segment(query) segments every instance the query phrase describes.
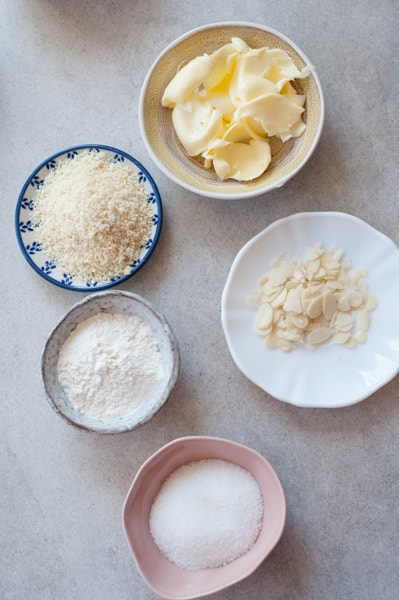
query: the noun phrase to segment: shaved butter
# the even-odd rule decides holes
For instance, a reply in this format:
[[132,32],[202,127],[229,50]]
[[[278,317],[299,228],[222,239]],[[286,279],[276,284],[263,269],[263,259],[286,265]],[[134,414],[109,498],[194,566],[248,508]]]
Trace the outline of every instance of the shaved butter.
[[195,58],[181,68],[167,86],[162,97],[162,105],[172,109],[172,120],[176,135],[189,156],[203,158],[205,167],[214,169],[220,179],[252,180],[263,174],[271,162],[271,152],[268,137],[275,136],[283,142],[302,135],[306,127],[302,119],[306,97],[296,93],[291,81],[308,76],[313,67],[307,66],[300,71],[284,50],[265,48],[251,49],[242,39],[233,37],[231,41],[212,53]]
[[222,113],[209,103],[194,98],[187,103],[177,105],[173,111],[172,118],[176,133],[180,139],[184,138],[184,145],[187,152],[190,156],[195,156],[201,154],[217,136],[222,126]]
[[181,69],[167,87],[163,96],[162,101],[163,106],[173,107],[177,104],[184,102],[189,97],[191,93],[199,87],[205,79],[209,76],[212,71],[212,66],[208,59],[208,55],[204,55],[204,57],[199,57],[190,62]]
[[230,70],[232,61],[238,52],[232,42],[222,47],[211,55],[205,54],[192,60],[179,71],[166,88],[162,100],[163,106],[168,106],[172,107],[181,102],[187,100],[191,93],[201,86],[208,90],[214,88],[225,76]]
[[268,93],[238,107],[234,115],[235,120],[239,121],[244,117],[250,117],[259,123],[267,134],[271,136],[278,136],[288,131],[297,121],[304,109],[299,106],[294,102],[290,101],[287,97],[276,93]]
[[252,180],[259,176],[265,171],[271,160],[271,153],[269,143],[253,139],[249,143],[233,142],[215,150],[213,160],[213,165],[218,176],[221,179],[233,178],[239,181],[247,181]]

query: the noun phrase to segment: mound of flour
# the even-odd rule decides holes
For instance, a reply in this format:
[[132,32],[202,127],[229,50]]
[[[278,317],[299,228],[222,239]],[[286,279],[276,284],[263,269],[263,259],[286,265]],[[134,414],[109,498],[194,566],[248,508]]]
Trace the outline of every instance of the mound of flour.
[[57,367],[58,380],[69,399],[79,412],[98,419],[111,419],[125,416],[149,398],[161,382],[163,377],[163,367],[158,345],[151,328],[139,317],[120,314],[100,313],[78,324],[60,349]]

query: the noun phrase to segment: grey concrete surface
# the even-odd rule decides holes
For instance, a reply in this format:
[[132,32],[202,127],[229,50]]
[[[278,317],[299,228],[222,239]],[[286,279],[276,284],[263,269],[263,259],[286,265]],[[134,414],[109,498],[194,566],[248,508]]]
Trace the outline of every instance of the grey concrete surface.
[[[120,525],[122,504],[135,473],[144,460],[166,442],[183,435],[212,435],[230,438],[262,453],[277,470],[287,494],[288,520],[283,538],[272,554],[251,577],[213,597],[218,600],[395,600],[399,590],[398,447],[399,410],[397,377],[367,400],[343,410],[302,409],[277,401],[254,386],[236,368],[228,352],[220,322],[220,298],[231,263],[242,244],[274,220],[301,211],[336,210],[355,214],[399,243],[398,194],[398,12],[395,0],[320,1],[214,0],[68,0],[0,0],[1,249],[0,350],[1,415],[0,420],[0,597],[4,600],[124,600],[156,598],[137,573]],[[16,243],[13,220],[18,194],[28,174],[45,158],[64,147],[87,142],[114,145],[136,156],[153,174],[164,201],[165,221],[160,243],[147,266],[122,287],[146,297],[168,319],[180,342],[182,365],[178,385],[168,403],[151,422],[134,432],[116,436],[91,435],[68,427],[51,409],[44,395],[39,368],[41,351],[49,330],[82,294],[65,291],[43,281],[25,262]],[[321,141],[306,167],[284,187],[259,198],[231,203],[200,198],[170,182],[150,160],[139,134],[137,112],[140,88],[149,66],[164,47],[187,30],[203,24],[229,20],[257,21],[279,30],[295,41],[315,64],[324,89],[327,115]]]

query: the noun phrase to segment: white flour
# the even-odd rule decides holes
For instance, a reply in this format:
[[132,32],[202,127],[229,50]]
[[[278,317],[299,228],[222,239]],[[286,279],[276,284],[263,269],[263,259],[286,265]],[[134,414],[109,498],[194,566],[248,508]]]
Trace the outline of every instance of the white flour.
[[99,419],[115,418],[125,416],[151,396],[162,380],[163,376],[163,367],[157,342],[151,328],[138,317],[119,314],[100,313],[79,324],[66,340],[60,350],[57,367],[58,377],[61,386],[77,410],[89,416]]

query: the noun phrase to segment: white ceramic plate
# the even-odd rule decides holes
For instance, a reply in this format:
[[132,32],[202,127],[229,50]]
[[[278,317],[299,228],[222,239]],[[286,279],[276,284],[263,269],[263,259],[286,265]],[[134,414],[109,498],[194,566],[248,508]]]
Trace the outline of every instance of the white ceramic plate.
[[[232,357],[238,367],[252,382],[277,399],[302,407],[341,407],[350,405],[365,399],[393,378],[399,371],[399,251],[393,241],[363,221],[351,215],[335,212],[299,213],[273,223],[243,246],[233,262],[222,296],[222,325]],[[288,353],[266,347],[262,339],[252,331],[255,313],[247,304],[246,297],[257,287],[259,279],[270,270],[270,261],[281,253],[287,257],[304,256],[306,249],[320,241],[326,248],[333,246],[345,250],[345,256],[351,260],[354,269],[364,267],[369,271],[365,279],[371,292],[375,294],[379,304],[371,313],[371,322],[366,342],[353,349],[334,344],[326,344],[314,350],[303,344]]]

